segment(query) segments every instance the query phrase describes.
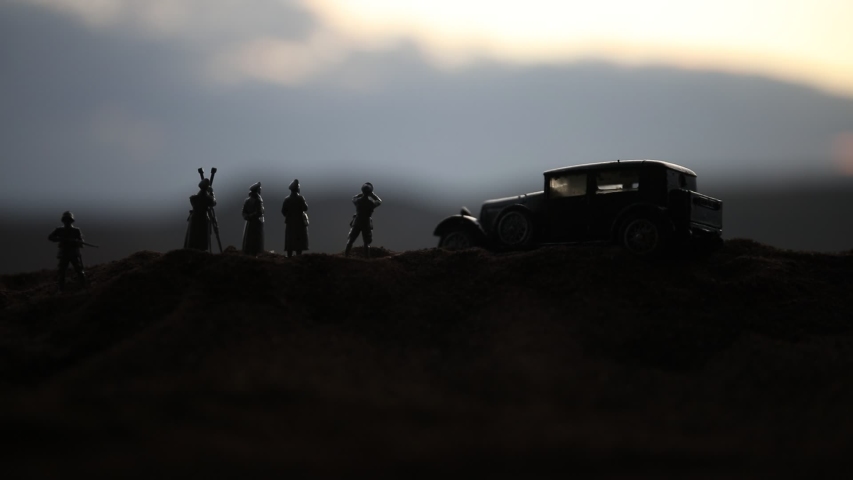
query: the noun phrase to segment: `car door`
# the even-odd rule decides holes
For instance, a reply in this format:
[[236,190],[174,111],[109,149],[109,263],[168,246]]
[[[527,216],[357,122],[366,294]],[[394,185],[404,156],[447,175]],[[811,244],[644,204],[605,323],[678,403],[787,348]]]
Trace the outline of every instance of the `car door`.
[[554,174],[546,178],[546,225],[544,229],[545,237],[544,242],[568,242],[586,240],[588,225],[588,172],[564,172]]
[[617,215],[630,205],[638,202],[640,198],[640,175],[637,169],[626,168],[602,170],[590,174],[589,214],[590,222],[589,231],[590,239],[605,240],[610,238],[612,225]]

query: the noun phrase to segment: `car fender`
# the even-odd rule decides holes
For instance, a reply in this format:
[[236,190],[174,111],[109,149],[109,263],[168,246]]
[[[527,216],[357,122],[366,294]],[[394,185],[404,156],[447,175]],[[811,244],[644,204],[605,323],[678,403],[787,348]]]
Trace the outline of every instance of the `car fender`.
[[657,218],[666,222],[673,229],[672,224],[667,214],[667,209],[651,203],[638,203],[629,205],[620,211],[615,218],[611,226],[610,236],[612,241],[618,241],[619,234],[619,230],[623,222],[630,217],[636,215],[646,215],[652,218]]
[[433,235],[441,237],[448,232],[457,229],[465,229],[473,233],[475,237],[475,241],[479,244],[485,241],[486,235],[476,218],[471,216],[461,214],[457,214],[445,218],[435,227]]

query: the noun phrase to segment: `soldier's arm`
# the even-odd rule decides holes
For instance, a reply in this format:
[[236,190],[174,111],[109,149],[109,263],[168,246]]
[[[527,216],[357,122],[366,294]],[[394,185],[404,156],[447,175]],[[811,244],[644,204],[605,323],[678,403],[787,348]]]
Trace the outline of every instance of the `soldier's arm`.
[[381,205],[382,204],[382,200],[375,194],[371,193],[373,194],[371,194],[374,200],[374,205],[377,207]]
[[48,237],[48,240],[52,242],[59,242],[61,239],[57,230],[56,228]]

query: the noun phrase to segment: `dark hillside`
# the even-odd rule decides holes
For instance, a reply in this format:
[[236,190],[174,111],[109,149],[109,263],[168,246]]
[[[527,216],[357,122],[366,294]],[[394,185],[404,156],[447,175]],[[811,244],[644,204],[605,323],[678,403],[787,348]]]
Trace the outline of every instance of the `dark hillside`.
[[635,258],[614,247],[555,247],[510,254],[430,249],[395,253],[379,249],[372,260],[317,254],[288,259],[275,255],[247,258],[230,248],[223,256],[182,250],[166,253],[140,252],[122,260],[90,267],[93,287],[55,296],[52,271],[0,276],[0,425],[7,440],[8,469],[32,476],[65,476],[83,471],[105,476],[244,476],[270,471],[326,475],[433,476],[446,473],[519,476],[592,470],[606,476],[752,476],[756,474],[809,476],[841,466],[853,446],[853,254],[820,254],[780,250],[746,240],[731,240],[712,257],[652,262]]

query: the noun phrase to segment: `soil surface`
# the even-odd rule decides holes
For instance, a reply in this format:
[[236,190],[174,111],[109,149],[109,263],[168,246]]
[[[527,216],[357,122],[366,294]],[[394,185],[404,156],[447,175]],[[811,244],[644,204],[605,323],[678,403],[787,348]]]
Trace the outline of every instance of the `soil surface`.
[[231,248],[219,256],[194,251],[140,252],[122,260],[89,267],[91,288],[79,288],[70,270],[68,292],[58,295],[51,270],[0,276],[0,425],[4,440],[4,471],[28,477],[65,477],[81,473],[102,477],[244,477],[273,472],[314,476],[433,477],[450,473],[475,477],[565,476],[585,471],[603,477],[809,477],[847,467],[853,437],[853,252],[826,254],[780,250],[747,240],[730,240],[713,255],[644,260],[613,247],[551,247],[515,253],[429,249],[395,253],[376,247],[372,259],[313,253],[289,259],[271,254],[247,258]]

